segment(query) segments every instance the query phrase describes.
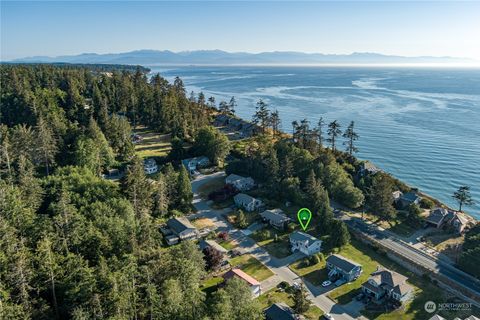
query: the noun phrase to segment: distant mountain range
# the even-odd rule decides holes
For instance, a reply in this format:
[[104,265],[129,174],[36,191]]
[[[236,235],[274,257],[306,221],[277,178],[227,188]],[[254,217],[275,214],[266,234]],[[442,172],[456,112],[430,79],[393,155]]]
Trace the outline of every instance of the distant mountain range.
[[286,64],[303,65],[326,64],[468,64],[477,62],[471,59],[450,57],[434,57],[428,56],[410,57],[387,55],[375,53],[329,54],[280,51],[256,53],[237,52],[233,53],[219,50],[205,50],[174,52],[166,50],[162,51],[154,50],[138,50],[129,52],[105,54],[87,53],[54,57],[40,56],[28,57],[14,60],[10,62],[45,63],[57,62],[72,63],[119,64],[129,64],[152,65],[156,64],[183,65],[193,64],[206,65],[273,65]]

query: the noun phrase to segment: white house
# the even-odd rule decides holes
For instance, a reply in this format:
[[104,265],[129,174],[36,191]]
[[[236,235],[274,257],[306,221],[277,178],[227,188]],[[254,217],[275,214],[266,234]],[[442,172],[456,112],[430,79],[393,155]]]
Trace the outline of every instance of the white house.
[[144,172],[147,174],[152,174],[157,172],[158,171],[158,167],[155,160],[153,158],[149,158],[144,160]]
[[263,202],[248,195],[243,193],[238,194],[234,196],[234,201],[236,205],[243,208],[247,211],[254,211],[260,208],[263,204]]
[[177,217],[168,220],[167,225],[178,238],[182,240],[186,240],[195,239],[199,238],[199,232],[196,228],[187,218],[183,217]]
[[309,256],[320,252],[321,248],[322,241],[308,234],[303,232],[296,231],[292,233],[291,232],[290,236],[290,240],[291,248],[292,252],[299,251]]
[[253,181],[255,180],[250,177],[243,177],[235,174],[231,174],[225,178],[225,183],[234,186],[237,190],[241,191],[245,191],[249,190],[254,187],[255,182]]
[[247,283],[250,288],[252,295],[254,298],[259,297],[261,293],[260,282],[258,281],[254,278],[244,272],[241,269],[235,268],[223,274],[223,278],[227,281],[234,277],[238,278],[242,280]]
[[201,157],[196,157],[182,160],[182,164],[184,165],[188,172],[192,174],[193,173],[199,168],[205,167],[209,165],[210,164],[210,160],[205,156],[199,156]]

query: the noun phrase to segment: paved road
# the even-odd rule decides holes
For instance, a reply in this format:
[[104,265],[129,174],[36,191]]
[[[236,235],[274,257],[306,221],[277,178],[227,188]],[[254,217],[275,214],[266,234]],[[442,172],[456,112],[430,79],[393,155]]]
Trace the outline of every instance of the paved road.
[[255,241],[248,237],[242,232],[231,225],[224,219],[222,214],[227,210],[215,210],[209,207],[208,202],[199,196],[198,191],[199,187],[213,179],[226,176],[222,171],[211,175],[199,175],[192,183],[192,190],[194,194],[193,204],[198,212],[188,217],[194,219],[204,217],[210,218],[215,224],[218,231],[227,231],[232,239],[235,239],[238,243],[236,250],[246,254],[250,254],[269,268],[275,275],[261,283],[262,292],[265,292],[277,286],[281,281],[285,281],[291,284],[295,282],[299,283],[303,282],[307,290],[308,296],[312,303],[321,309],[322,311],[330,313],[337,320],[353,320],[361,315],[357,312],[362,306],[343,306],[336,304],[326,296],[328,290],[324,288],[319,288],[303,280],[287,267],[288,265],[305,256],[301,253],[296,253],[282,259],[274,258],[264,249],[257,245]]
[[336,214],[336,218],[344,220],[348,226],[369,236],[383,244],[392,251],[396,252],[432,271],[440,274],[448,278],[468,290],[480,300],[480,281],[479,281],[470,275],[460,270],[448,262],[430,255],[416,248],[404,241],[400,240],[394,235],[392,233],[385,230],[380,230],[375,226],[367,224],[360,219],[351,217],[340,212]]

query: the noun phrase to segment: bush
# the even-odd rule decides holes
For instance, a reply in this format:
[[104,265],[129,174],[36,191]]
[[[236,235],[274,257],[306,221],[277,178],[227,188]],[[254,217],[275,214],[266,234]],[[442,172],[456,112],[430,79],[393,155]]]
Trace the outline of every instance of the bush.
[[315,254],[313,255],[309,258],[310,265],[312,266],[319,263],[320,261],[319,257]]
[[265,229],[263,230],[262,230],[258,232],[258,236],[261,241],[267,240],[271,238],[271,231],[266,229]]
[[285,289],[289,287],[289,283],[285,281],[280,282],[277,286],[279,288]]
[[434,206],[434,202],[431,200],[427,198],[422,198],[420,202],[420,207],[426,209],[432,209]]
[[224,231],[222,233],[221,231],[218,235],[218,238],[224,241],[227,241],[229,237],[228,233]]

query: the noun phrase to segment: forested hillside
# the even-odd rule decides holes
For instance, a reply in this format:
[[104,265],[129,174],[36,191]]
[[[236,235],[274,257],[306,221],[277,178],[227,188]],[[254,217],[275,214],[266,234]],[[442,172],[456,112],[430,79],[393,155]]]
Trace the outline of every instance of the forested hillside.
[[[189,139],[208,122],[208,109],[203,99],[187,99],[183,85],[179,78],[172,85],[158,75],[148,79],[142,71],[102,72],[88,68],[39,65],[33,66],[1,65],[1,77],[0,240],[0,319],[11,319],[254,319],[261,316],[261,311],[249,298],[249,289],[237,281],[232,281],[208,300],[199,287],[205,268],[204,258],[195,243],[187,241],[171,249],[164,248],[156,219],[163,214],[181,214],[191,209],[191,186],[185,168],[168,164],[163,168],[159,183],[153,184],[146,179],[141,160],[135,157],[131,136],[133,126],[140,123],[161,132],[168,132],[179,139]],[[121,184],[104,179],[99,175],[107,169],[129,164]]]

